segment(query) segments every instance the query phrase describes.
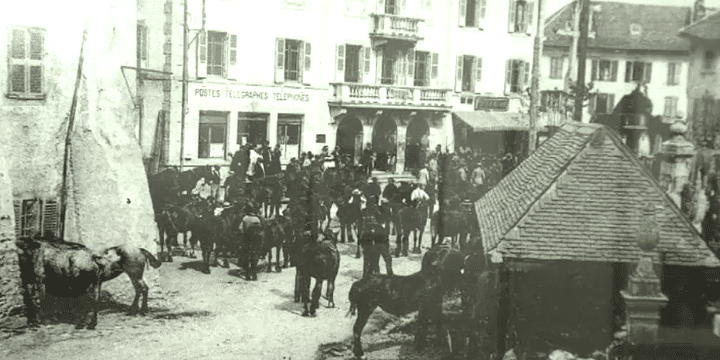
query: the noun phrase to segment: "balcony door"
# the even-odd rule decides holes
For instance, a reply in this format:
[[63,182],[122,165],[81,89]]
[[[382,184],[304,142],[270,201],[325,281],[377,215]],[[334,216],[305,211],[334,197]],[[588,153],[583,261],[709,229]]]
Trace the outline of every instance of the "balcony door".
[[347,82],[356,83],[360,82],[361,77],[360,58],[362,47],[357,45],[349,45],[349,44],[344,47],[346,47],[345,68],[344,81]]
[[397,0],[385,0],[385,14],[396,15],[398,15],[398,7]]
[[406,53],[399,49],[388,47],[382,52],[381,84],[386,85],[406,85],[407,60]]

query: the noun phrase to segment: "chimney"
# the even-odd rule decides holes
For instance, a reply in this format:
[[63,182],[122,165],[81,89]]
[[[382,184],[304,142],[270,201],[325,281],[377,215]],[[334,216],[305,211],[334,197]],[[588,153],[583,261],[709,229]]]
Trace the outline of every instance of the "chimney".
[[660,153],[656,155],[661,161],[660,177],[660,181],[668,194],[679,208],[681,208],[681,193],[685,185],[688,181],[690,173],[691,162],[695,154],[695,149],[694,144],[686,139],[687,126],[684,121],[678,120],[670,128],[671,138],[662,143],[662,149]]

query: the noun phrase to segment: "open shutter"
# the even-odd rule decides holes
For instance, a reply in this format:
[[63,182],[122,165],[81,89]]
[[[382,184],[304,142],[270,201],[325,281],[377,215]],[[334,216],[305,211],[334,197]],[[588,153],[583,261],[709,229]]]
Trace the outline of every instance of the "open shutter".
[[16,238],[19,238],[22,234],[21,235],[22,225],[22,200],[15,200],[13,201],[13,205],[15,220],[15,234]]
[[222,73],[224,78],[229,78],[229,58],[230,54],[229,50],[230,40],[229,34],[225,33],[225,35],[223,39],[223,48],[224,52],[222,62]]
[[197,52],[198,50],[197,59],[197,78],[206,78],[207,76],[207,34],[205,31],[201,31],[198,37],[198,41]]
[[306,84],[311,84],[313,79],[312,78],[312,63],[311,61],[312,47],[310,42],[304,42],[304,57],[303,65],[300,67],[304,70],[302,71],[303,75],[302,83]]
[[371,47],[364,47],[363,50],[364,55],[363,68],[364,77],[365,83],[371,83],[373,82],[371,76],[370,78],[371,61],[372,51]]
[[618,65],[618,61],[612,61],[611,64],[611,81],[615,82],[616,80],[617,82]]
[[625,77],[625,82],[628,83],[632,81],[632,62],[628,62],[630,61],[626,62]]
[[463,66],[463,57],[464,56],[460,55],[456,57],[456,72],[455,87],[455,91],[458,92],[462,91]]
[[516,0],[510,0],[509,2],[508,19],[508,32],[510,33],[514,33],[515,31],[515,16],[516,4]]
[[396,0],[396,6],[395,15],[408,15],[408,13],[406,9],[406,0]]
[[607,113],[612,114],[615,106],[614,98],[614,94],[610,94],[609,93],[608,98],[607,107],[608,105]]
[[482,78],[482,74],[483,60],[481,57],[476,57],[475,60],[475,92],[479,92],[481,87],[480,83],[481,83]]
[[59,204],[54,200],[46,200],[43,202],[42,217],[42,226],[41,228],[43,236],[53,235],[59,237],[58,230],[59,232]]
[[345,44],[341,44],[336,46],[336,82],[343,82],[344,80],[345,57]]
[[237,34],[229,34],[228,60],[228,64],[227,66],[228,70],[228,74],[227,78],[235,80],[237,79]]
[[384,14],[385,12],[385,0],[378,0],[377,6],[377,13]]
[[643,80],[648,83],[652,82],[651,81],[652,75],[652,63],[645,63],[644,72],[644,76]]
[[527,2],[525,6],[525,32],[530,35],[533,31],[533,27],[532,26],[534,18],[534,2]]
[[597,80],[598,61],[598,60],[593,59],[592,61],[591,59],[591,81],[593,81]]
[[674,84],[680,84],[681,75],[682,69],[682,63],[676,63],[675,66],[675,73]]
[[514,60],[506,60],[506,65],[505,70],[506,68],[505,85],[505,91],[504,91],[506,95],[510,94],[512,90],[512,78],[513,64]]
[[365,47],[361,46],[357,55],[357,63],[358,65],[357,69],[358,75],[357,73],[358,82],[363,84],[364,80],[365,68],[364,70],[365,62]]
[[285,38],[276,38],[275,47],[275,78],[275,83],[281,83],[285,81]]
[[44,77],[43,73],[44,68],[44,64],[43,60],[44,56],[44,30],[30,29],[29,32],[29,78],[29,92],[32,94],[42,94],[44,90]]
[[[463,27],[465,26],[466,12],[466,5],[468,0],[459,0],[458,26]],[[471,0],[469,1],[473,1],[475,0]]]
[[432,53],[424,53],[426,54],[425,63],[426,63],[425,70],[425,78],[424,76],[425,82],[421,85],[424,86],[433,86],[434,82],[432,76]]
[[301,84],[304,83],[304,60],[305,46],[305,42],[301,41],[300,41],[298,45],[297,66],[297,71],[298,75],[297,78],[297,82]]
[[486,5],[486,0],[473,0],[476,1],[475,14],[475,19],[476,23],[475,24],[477,27],[482,29],[484,26],[485,21]]
[[406,55],[407,57],[407,86],[413,86],[414,84],[415,66],[415,50],[413,49],[409,49]]
[[530,86],[530,62],[526,61],[522,61],[523,66],[521,70],[522,74],[521,79],[523,79],[522,82],[522,88],[518,90],[520,93],[524,93],[525,89]]
[[437,53],[432,53],[432,54],[431,77],[433,86],[438,86],[437,81],[438,83],[439,73],[439,54]]

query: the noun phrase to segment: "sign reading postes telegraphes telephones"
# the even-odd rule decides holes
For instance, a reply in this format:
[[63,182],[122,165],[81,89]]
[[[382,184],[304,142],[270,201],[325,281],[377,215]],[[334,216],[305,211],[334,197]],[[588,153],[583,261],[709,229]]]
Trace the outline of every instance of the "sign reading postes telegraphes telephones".
[[509,98],[501,97],[495,97],[475,96],[474,110],[495,111],[508,111],[509,107]]

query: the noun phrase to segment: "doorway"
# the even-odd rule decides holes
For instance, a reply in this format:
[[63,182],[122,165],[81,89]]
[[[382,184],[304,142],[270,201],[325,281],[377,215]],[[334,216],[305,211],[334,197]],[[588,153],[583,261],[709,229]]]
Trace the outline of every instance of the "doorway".
[[362,151],[363,136],[362,125],[359,119],[352,117],[347,117],[341,120],[338,127],[336,137],[336,146],[339,146],[341,155],[347,155],[353,164],[357,164]]
[[388,117],[381,117],[375,124],[373,128],[372,146],[373,150],[376,154],[376,158],[375,169],[382,171],[391,171],[396,156],[397,148],[397,126],[394,121],[394,120]]
[[415,118],[408,125],[406,135],[405,166],[406,170],[411,170],[418,169],[420,165],[425,163],[426,152],[429,145],[429,127],[425,119]]

